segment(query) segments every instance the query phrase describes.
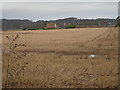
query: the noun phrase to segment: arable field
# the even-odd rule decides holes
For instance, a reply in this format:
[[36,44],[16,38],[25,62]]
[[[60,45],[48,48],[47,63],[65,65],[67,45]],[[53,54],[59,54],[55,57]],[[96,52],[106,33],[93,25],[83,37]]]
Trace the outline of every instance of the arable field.
[[[20,88],[117,88],[118,86],[118,33],[117,29],[113,28],[79,28],[77,29],[70,29],[62,30],[64,29],[56,30],[46,30],[24,31],[4,31],[2,32],[3,48],[3,57],[2,61],[3,65],[3,73],[2,71],[3,77],[3,87]],[[90,56],[95,55],[95,58]]]

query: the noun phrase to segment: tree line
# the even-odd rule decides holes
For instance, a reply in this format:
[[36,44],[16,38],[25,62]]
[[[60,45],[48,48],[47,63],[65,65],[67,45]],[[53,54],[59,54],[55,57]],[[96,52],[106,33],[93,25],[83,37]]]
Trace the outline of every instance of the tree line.
[[46,21],[42,20],[37,20],[39,21],[34,22],[30,20],[24,19],[20,20],[22,19],[1,19],[0,22],[2,22],[2,30],[32,30],[39,29],[43,30],[47,22],[48,23],[55,23],[58,27],[59,28],[74,28],[78,27],[76,28],[83,27],[104,27],[115,26],[116,24],[116,19],[100,19],[102,18],[94,19],[80,19],[73,17],[69,17],[71,18],[67,18],[55,20]]

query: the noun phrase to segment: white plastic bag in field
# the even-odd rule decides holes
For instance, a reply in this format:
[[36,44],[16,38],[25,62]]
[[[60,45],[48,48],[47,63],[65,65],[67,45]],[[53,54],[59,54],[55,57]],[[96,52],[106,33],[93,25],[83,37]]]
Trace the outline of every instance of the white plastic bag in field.
[[93,55],[89,55],[89,58],[95,59],[94,58],[98,55],[91,54]]

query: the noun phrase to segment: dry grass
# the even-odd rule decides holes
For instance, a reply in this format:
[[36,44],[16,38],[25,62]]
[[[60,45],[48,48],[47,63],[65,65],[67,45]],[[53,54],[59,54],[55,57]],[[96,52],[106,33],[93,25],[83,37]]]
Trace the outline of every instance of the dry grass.
[[[117,42],[118,42],[117,37],[117,31],[112,28],[80,28],[82,29],[60,30],[38,31],[9,31],[3,32],[3,87],[5,87],[7,70],[6,71],[7,60],[11,59],[10,66],[9,70],[12,75],[9,74],[8,82],[6,86],[6,87],[10,87],[17,88],[19,87],[24,88],[22,87],[37,88],[107,88],[105,87],[113,88],[117,87],[118,83],[118,70],[117,47],[118,49]],[[26,47],[20,47],[15,49],[15,54],[16,52],[18,56],[24,52],[28,54],[24,57],[20,58],[17,58],[11,57],[7,54],[8,52],[9,43],[5,36],[17,35],[15,34],[20,34],[20,39],[17,40],[16,43],[23,43],[28,46]],[[98,56],[93,59],[87,57],[92,54],[93,53],[94,53]]]

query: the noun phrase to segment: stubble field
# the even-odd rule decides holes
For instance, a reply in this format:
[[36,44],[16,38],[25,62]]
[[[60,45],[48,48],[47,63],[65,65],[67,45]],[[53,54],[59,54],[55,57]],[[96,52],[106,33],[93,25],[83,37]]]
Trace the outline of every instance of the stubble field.
[[[3,48],[2,47],[3,53],[3,57],[2,62],[3,66],[3,87],[22,88],[77,88],[113,88],[118,87],[118,31],[114,28],[77,28],[79,29],[53,30],[48,30],[44,31],[40,30],[32,31],[4,31],[2,32]],[[89,56],[93,54],[95,55],[94,59]],[[13,40],[16,36],[19,37],[14,40]],[[14,48],[12,48],[16,45],[19,45]]]

